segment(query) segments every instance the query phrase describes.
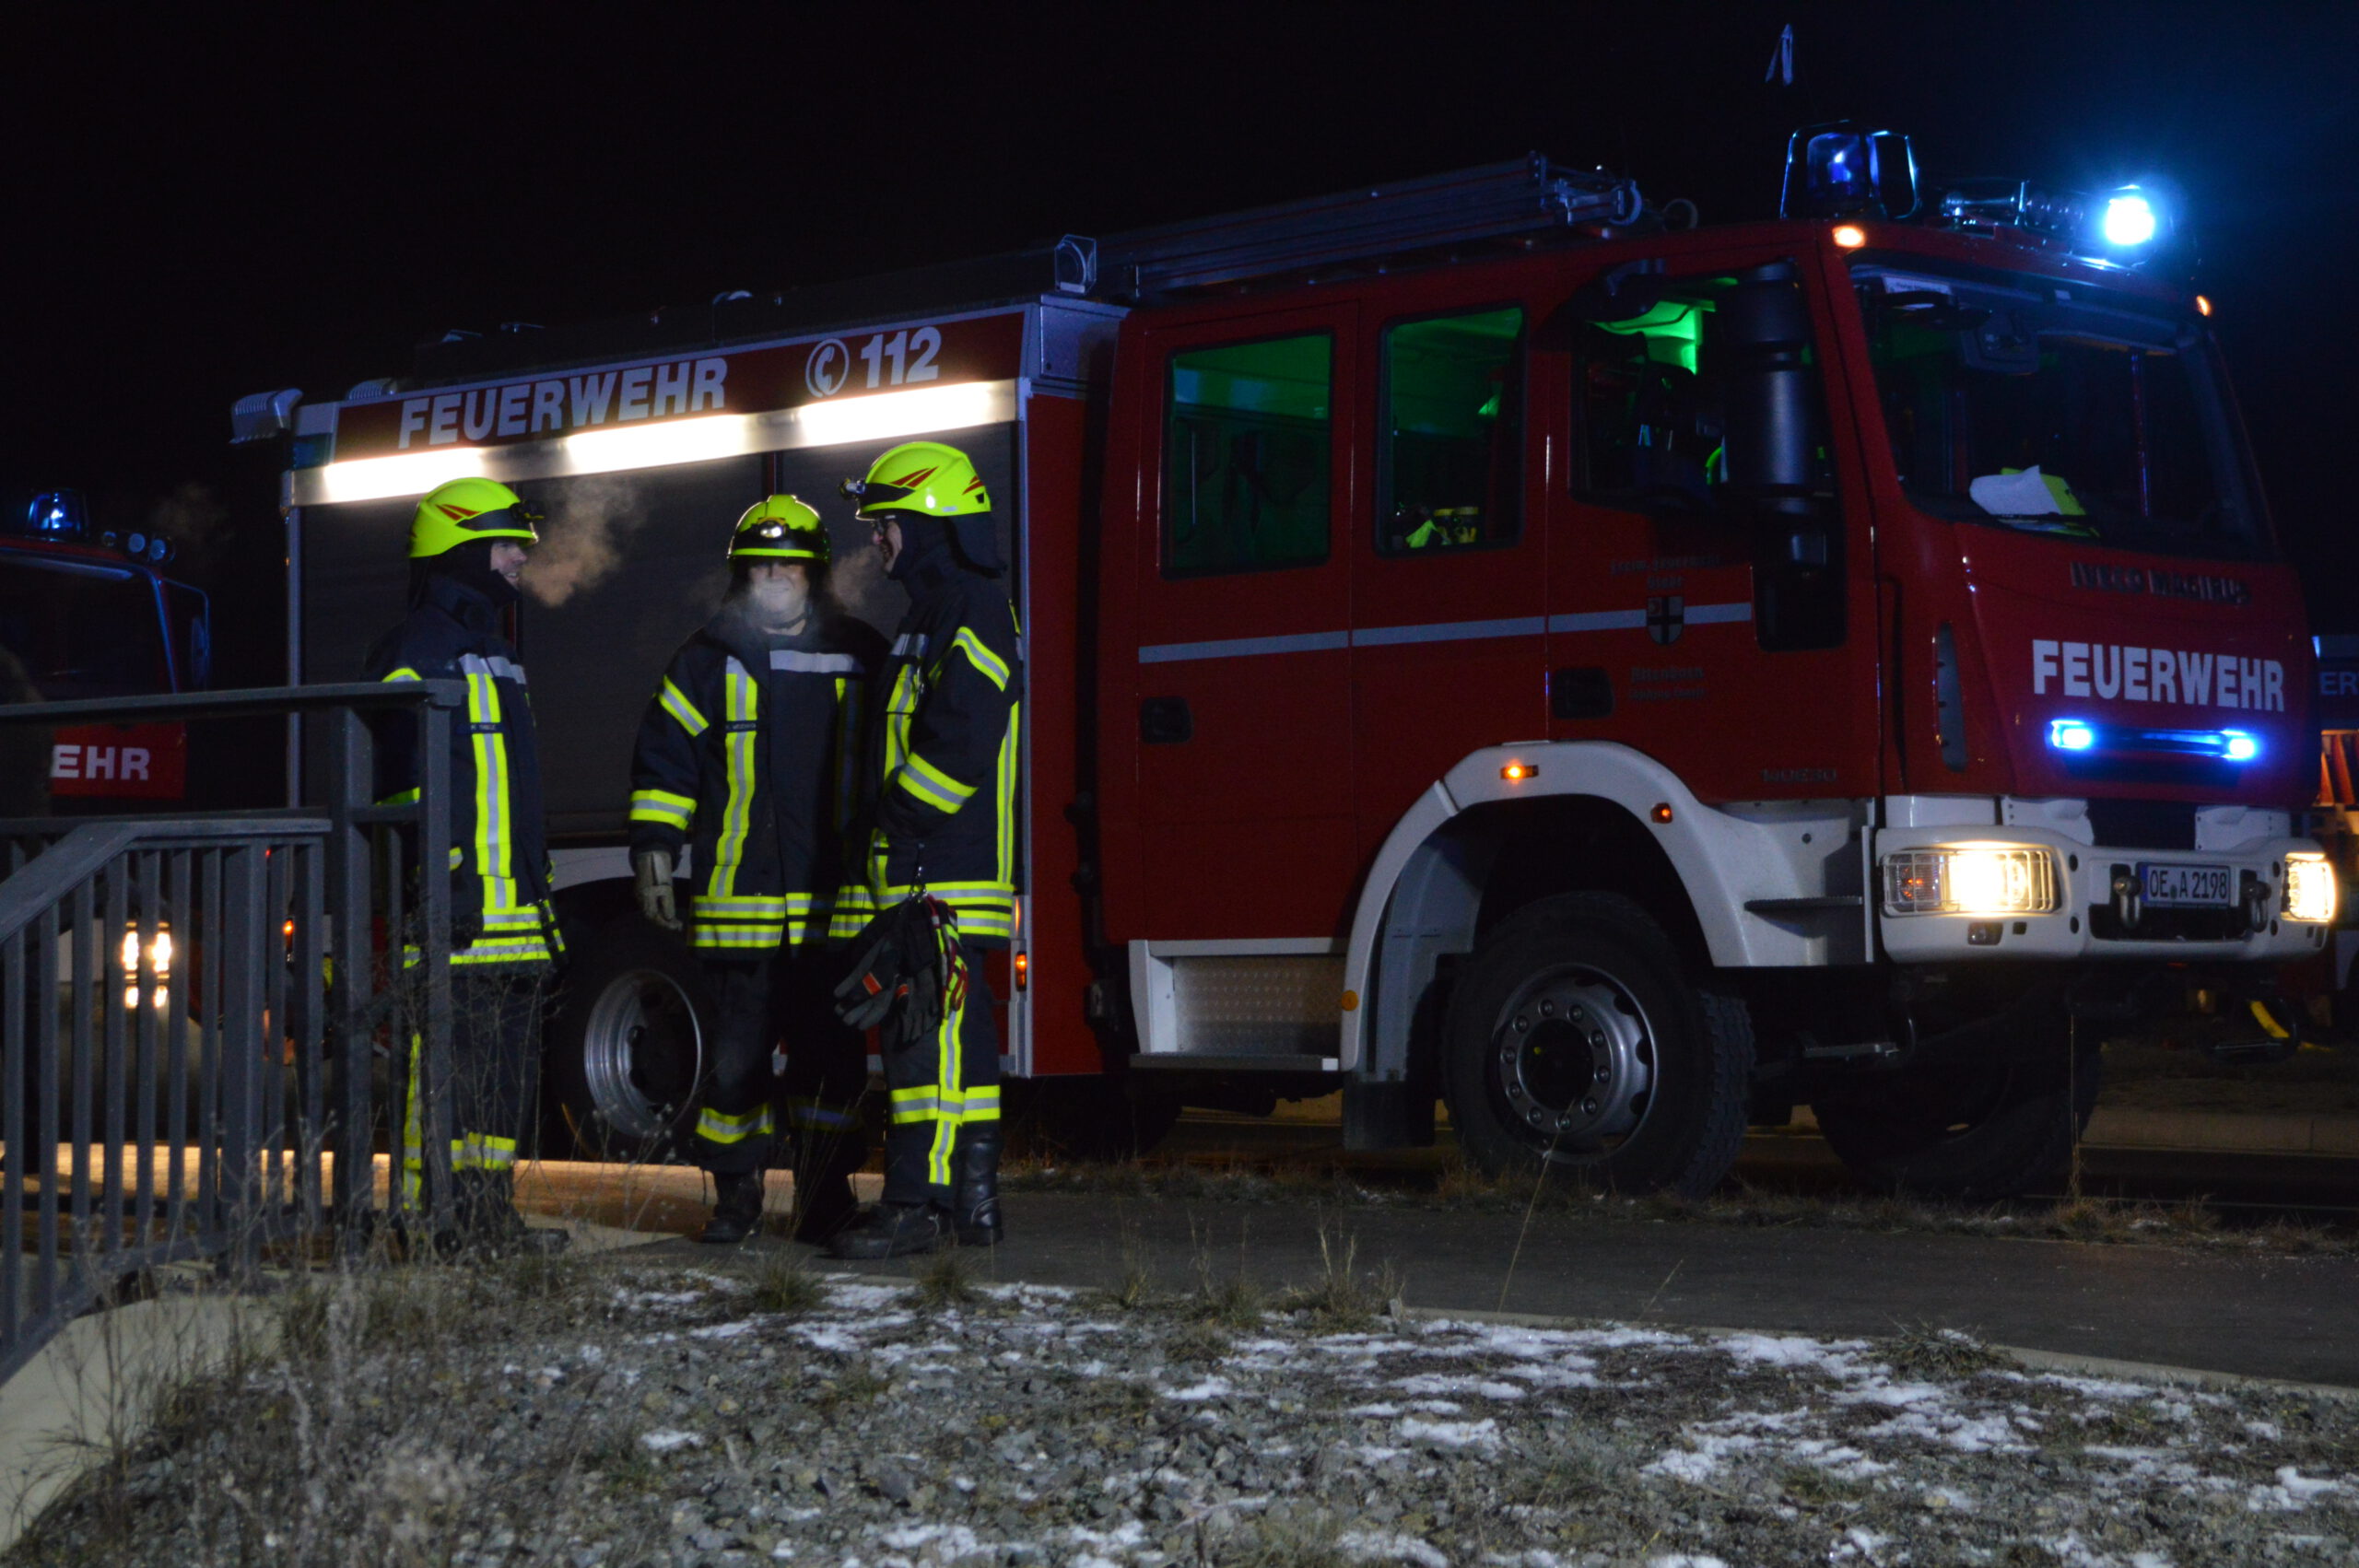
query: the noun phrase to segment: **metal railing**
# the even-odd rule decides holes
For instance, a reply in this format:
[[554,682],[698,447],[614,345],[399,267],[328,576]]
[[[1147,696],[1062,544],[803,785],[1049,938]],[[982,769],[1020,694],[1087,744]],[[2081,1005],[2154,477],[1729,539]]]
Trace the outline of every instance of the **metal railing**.
[[[13,1373],[63,1324],[150,1269],[194,1258],[245,1277],[269,1258],[308,1258],[326,1246],[355,1252],[398,1209],[430,1224],[451,1193],[451,879],[413,873],[417,846],[449,842],[449,709],[464,702],[464,684],[442,681],[314,686],[0,707],[0,726],[187,721],[299,714],[323,732],[325,761],[316,804],[219,814],[21,818],[0,822],[0,1378]],[[415,723],[419,790],[400,804],[374,803],[372,727]],[[374,1065],[404,1083],[419,1051],[421,1192],[404,1195],[404,1117],[380,1115]],[[376,1179],[381,1145],[389,1164],[383,1199]]]

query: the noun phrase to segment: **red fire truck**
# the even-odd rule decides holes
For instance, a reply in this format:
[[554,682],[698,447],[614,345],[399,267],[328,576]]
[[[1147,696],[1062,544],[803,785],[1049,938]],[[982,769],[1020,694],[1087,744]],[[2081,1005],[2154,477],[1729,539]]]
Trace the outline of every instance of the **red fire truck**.
[[[17,531],[0,537],[0,643],[17,666],[6,700],[60,700],[144,696],[204,688],[211,680],[209,603],[204,591],[167,578],[160,569],[173,555],[170,540],[147,532],[95,528],[81,493],[59,489],[33,497]],[[178,724],[65,726],[50,738],[46,770],[48,795],[60,807],[110,800],[177,801],[187,794],[187,734]]]
[[1099,1126],[1180,1103],[1253,1106],[1340,1089],[1354,1147],[1430,1141],[1440,1100],[1461,1143],[1486,1169],[1545,1166],[1626,1188],[1707,1189],[1728,1170],[1744,1128],[1808,1107],[1846,1162],[1873,1182],[1970,1196],[2017,1190],[2060,1161],[2094,1096],[2101,1038],[2198,990],[2266,1003],[2281,965],[2324,953],[2337,902],[2331,866],[2297,829],[2319,767],[2306,723],[2313,665],[2295,580],[2273,541],[2201,298],[2168,269],[2173,215],[2148,191],[2081,196],[2013,182],[1919,191],[1903,139],[1837,125],[1796,135],[1780,220],[1708,229],[1618,178],[1529,160],[964,265],[671,310],[591,328],[457,334],[423,349],[413,375],[283,408],[299,677],[346,679],[398,603],[413,498],[452,475],[488,474],[550,516],[522,623],[576,968],[551,1036],[548,1079],[578,1129],[651,1137],[685,1107],[697,1069],[694,966],[629,912],[622,836],[631,732],[666,655],[717,602],[729,521],[765,490],[796,491],[832,515],[846,597],[888,630],[900,607],[835,489],[894,441],[937,436],[972,452],[995,497],[1027,643],[1021,936],[994,981],[1012,1073]]

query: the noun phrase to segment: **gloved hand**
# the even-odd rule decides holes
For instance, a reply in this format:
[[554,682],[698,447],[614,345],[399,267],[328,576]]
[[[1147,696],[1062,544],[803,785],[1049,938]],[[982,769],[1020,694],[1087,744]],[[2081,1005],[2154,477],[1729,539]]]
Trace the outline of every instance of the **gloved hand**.
[[683,928],[677,915],[673,882],[671,855],[656,848],[633,851],[631,858],[636,878],[636,897],[640,913],[650,922],[666,930],[678,931]]

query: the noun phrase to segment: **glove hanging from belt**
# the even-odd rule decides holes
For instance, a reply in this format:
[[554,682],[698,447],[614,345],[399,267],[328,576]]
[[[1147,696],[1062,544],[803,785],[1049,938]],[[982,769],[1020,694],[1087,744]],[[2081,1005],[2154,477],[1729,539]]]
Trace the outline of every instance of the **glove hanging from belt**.
[[939,899],[919,892],[871,919],[849,945],[854,955],[834,991],[836,1013],[854,1029],[881,1028],[883,1047],[888,1052],[929,1042],[945,1015],[962,1003],[970,973],[963,946],[957,935],[954,910]]

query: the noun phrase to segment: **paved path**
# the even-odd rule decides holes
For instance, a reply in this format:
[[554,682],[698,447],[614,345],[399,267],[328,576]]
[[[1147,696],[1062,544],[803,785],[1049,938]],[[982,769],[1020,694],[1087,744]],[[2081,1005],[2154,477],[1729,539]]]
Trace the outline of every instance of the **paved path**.
[[[2359,1259],[2232,1257],[2176,1248],[1798,1228],[1738,1228],[1687,1222],[1598,1221],[1561,1214],[1535,1214],[1517,1253],[1521,1217],[1508,1212],[1364,1209],[1329,1217],[1330,1241],[1349,1235],[1366,1268],[1391,1263],[1405,1277],[1405,1300],[1424,1309],[1489,1310],[1839,1335],[1891,1333],[1907,1325],[1966,1328],[1993,1342],[2064,1352],[2359,1388]],[[1113,1285],[1135,1256],[1165,1288],[1183,1288],[1206,1260],[1217,1278],[1241,1271],[1270,1288],[1315,1280],[1320,1270],[1320,1219],[1285,1205],[1025,1194],[1009,1199],[1011,1241],[978,1264],[990,1276],[1087,1287]],[[633,1253],[718,1262],[728,1257],[683,1239]]]

